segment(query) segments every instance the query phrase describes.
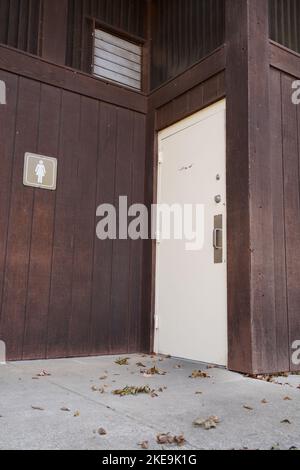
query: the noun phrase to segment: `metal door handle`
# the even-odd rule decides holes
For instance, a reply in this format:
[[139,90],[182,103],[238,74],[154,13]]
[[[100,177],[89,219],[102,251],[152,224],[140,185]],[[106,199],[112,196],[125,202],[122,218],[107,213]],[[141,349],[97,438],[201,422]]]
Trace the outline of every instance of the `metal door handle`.
[[[223,230],[219,228],[215,228],[213,234],[213,240],[214,248],[217,250],[222,250],[223,248]],[[222,241],[220,242],[222,243],[218,244],[218,240]]]

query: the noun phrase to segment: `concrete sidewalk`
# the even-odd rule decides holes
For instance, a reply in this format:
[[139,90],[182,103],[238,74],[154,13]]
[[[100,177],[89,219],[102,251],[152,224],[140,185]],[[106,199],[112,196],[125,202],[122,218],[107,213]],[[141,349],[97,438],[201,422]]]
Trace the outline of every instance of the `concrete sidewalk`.
[[[183,434],[187,442],[183,449],[269,449],[273,447],[281,449],[300,448],[300,375],[277,379],[282,385],[251,379],[217,368],[207,370],[205,365],[166,358],[157,359],[137,355],[130,357],[128,366],[115,364],[116,357],[70,359],[13,363],[0,367],[0,449],[82,449],[115,450],[140,449],[139,443],[149,441],[149,449],[161,449],[170,447],[156,444],[156,435],[161,433]],[[149,386],[159,396],[143,395],[121,397],[113,395],[112,391],[127,386]],[[213,415],[219,417],[220,423],[216,429],[206,430],[192,425],[197,418],[205,419]],[[148,370],[154,363],[167,374],[145,378],[138,363],[143,363]],[[205,370],[211,378],[190,378],[193,370]],[[104,428],[107,434],[101,437],[98,432],[99,428]],[[44,369],[50,376],[36,377]],[[64,407],[71,411],[61,411]]]

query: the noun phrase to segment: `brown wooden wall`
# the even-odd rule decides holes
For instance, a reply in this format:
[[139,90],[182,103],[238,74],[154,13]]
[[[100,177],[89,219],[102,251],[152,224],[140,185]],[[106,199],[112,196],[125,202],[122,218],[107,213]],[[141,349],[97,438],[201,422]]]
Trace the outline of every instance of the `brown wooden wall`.
[[[129,201],[144,202],[145,135],[145,114],[130,109],[130,101],[136,107],[138,95],[130,92],[127,99],[128,108],[111,104],[107,94],[104,101],[88,94],[67,90],[67,81],[62,89],[42,80],[43,75],[62,79],[64,70],[41,62],[33,80],[27,70],[33,70],[34,59],[24,67],[21,53],[0,50],[0,79],[7,83],[7,106],[0,106],[0,228],[0,338],[7,343],[8,360],[141,351],[145,346],[145,338],[141,337],[142,313],[142,277],[143,243],[127,241],[103,242],[96,239],[96,207],[102,203],[115,203],[120,195],[128,195]],[[56,192],[23,187],[24,152],[32,152],[58,157],[58,187]],[[73,88],[78,83],[93,95],[92,78],[73,76]],[[112,104],[118,99],[118,88],[111,87]],[[13,67],[17,67],[20,73],[13,73]]]
[[[274,255],[276,322],[277,326],[276,343],[274,351],[280,364],[284,364],[292,370],[297,370],[296,366],[287,362],[292,355],[291,346],[295,341],[300,339],[300,260],[299,253],[300,231],[300,176],[299,172],[300,164],[300,107],[292,103],[291,95],[293,91],[292,84],[296,77],[284,71],[271,67],[270,74],[271,120],[271,130],[272,184],[274,225],[273,232]],[[295,59],[291,55],[290,64]],[[300,77],[300,65],[299,67],[298,80]],[[296,59],[300,62],[300,58]]]
[[151,84],[152,90],[168,80],[175,77],[179,74],[223,44],[225,40],[225,0],[154,0],[152,10],[152,45]]
[[270,26],[270,38],[280,44],[297,52],[300,52],[300,4],[299,0],[269,0]]
[[68,38],[66,64],[74,68],[88,71],[85,62],[86,58],[90,55],[87,49],[89,42],[86,36],[91,34],[89,27],[88,18],[92,17],[101,22],[127,33],[143,38],[146,33],[146,2],[143,0],[68,0]]
[[42,12],[42,5],[41,0],[0,0],[0,43],[34,54],[38,54],[38,44],[40,24]]

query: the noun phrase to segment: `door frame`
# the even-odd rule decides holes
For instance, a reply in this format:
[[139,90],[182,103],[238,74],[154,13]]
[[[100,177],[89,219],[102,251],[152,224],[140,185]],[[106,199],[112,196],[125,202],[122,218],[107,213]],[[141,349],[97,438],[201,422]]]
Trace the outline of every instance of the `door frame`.
[[[159,197],[161,189],[159,185],[160,177],[159,148],[161,140],[160,135],[165,133],[165,139],[168,135],[168,131],[170,131],[170,136],[187,128],[179,125],[184,121],[191,119],[196,115],[206,110],[215,105],[224,103],[225,113],[225,161],[226,183],[226,214],[227,212],[227,149],[227,128],[226,124],[227,120],[227,107],[226,96],[206,105],[189,115],[182,118],[162,129],[156,131],[155,136],[155,158],[156,166],[155,171],[154,200],[156,204],[159,200]],[[153,254],[154,260],[152,268],[152,276],[153,290],[152,294],[153,298],[151,330],[151,350],[158,354],[158,336],[159,334],[156,327],[157,316],[157,304],[158,290],[157,286],[158,272],[159,267],[158,266],[157,241],[153,239]],[[229,303],[228,299],[229,287],[228,264],[228,239],[227,235],[228,227],[228,218],[226,215],[226,235],[225,239],[226,247],[226,275],[227,303],[226,307],[227,315],[227,364],[229,364],[229,317],[228,313]],[[211,116],[216,114],[212,112]],[[179,130],[175,130],[177,126]]]

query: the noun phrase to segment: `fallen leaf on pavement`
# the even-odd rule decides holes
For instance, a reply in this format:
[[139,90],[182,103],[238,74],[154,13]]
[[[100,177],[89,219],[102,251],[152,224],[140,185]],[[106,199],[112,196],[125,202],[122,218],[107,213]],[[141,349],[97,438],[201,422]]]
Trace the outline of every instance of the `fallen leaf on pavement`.
[[142,449],[147,450],[149,449],[149,442],[147,441],[143,441],[145,442],[141,442],[139,445]]
[[115,361],[115,363],[121,366],[129,365],[128,360],[129,362],[129,358],[119,358],[119,359]]
[[286,419],[285,418],[282,422],[281,420],[281,424],[291,424],[290,420]]
[[162,375],[160,376],[166,375],[166,372],[160,370],[155,366],[153,366],[153,367],[146,371],[141,371],[145,377],[151,377],[155,375]]
[[136,367],[142,368],[146,368],[146,364],[145,366],[142,362],[138,362],[136,365],[138,366]]
[[206,419],[200,418],[199,418],[193,422],[194,426],[198,427],[202,427],[207,430],[214,429],[215,429],[220,422],[219,418],[216,416],[212,416]]
[[183,435],[175,436],[169,433],[167,434],[161,434],[157,435],[157,443],[163,445],[165,444],[170,445],[175,444],[179,446],[183,446],[186,442],[186,440],[184,436]]
[[195,394],[197,395],[201,395],[204,393],[200,391],[196,391]]
[[99,379],[101,380],[105,380],[109,377],[106,375],[101,376]]
[[282,399],[285,401],[293,401],[291,400],[293,399],[288,396],[287,396]]
[[71,410],[70,409],[66,407],[62,407],[61,410],[61,411],[66,412],[70,412]]
[[98,430],[98,434],[101,436],[107,435],[107,431],[103,428],[99,428]]
[[80,412],[79,411],[75,411],[74,416],[75,417],[79,417],[80,416]]
[[44,370],[42,370],[38,375],[37,373],[37,377],[45,377],[50,376],[52,375],[48,372]]
[[152,392],[149,386],[144,386],[140,387],[132,386],[131,387],[127,386],[125,388],[118,390],[116,390],[112,392],[114,395],[118,395],[122,397],[125,396],[131,395],[146,394],[151,394]]
[[190,377],[191,378],[193,379],[198,378],[210,378],[210,377],[207,373],[200,370],[197,370],[193,371]]
[[268,404],[268,401],[265,399],[264,399],[260,402],[263,404]]
[[243,405],[243,408],[249,411],[253,411],[254,410],[253,407],[252,407],[248,405]]
[[44,408],[35,406],[32,406],[31,408],[36,411],[45,411]]

